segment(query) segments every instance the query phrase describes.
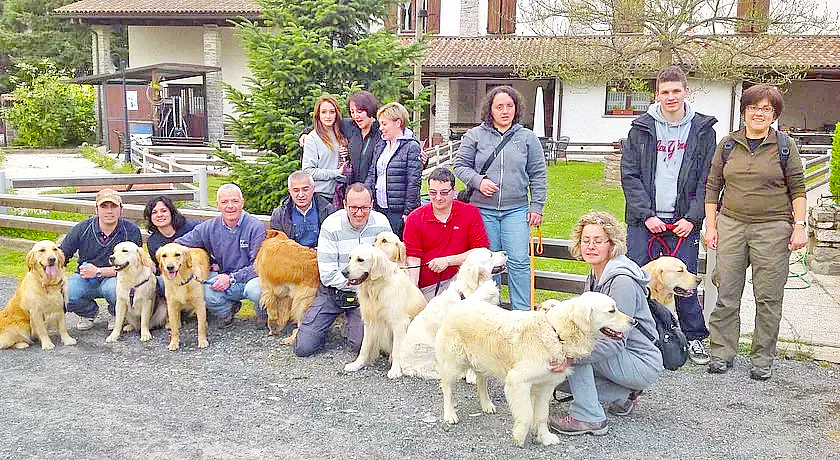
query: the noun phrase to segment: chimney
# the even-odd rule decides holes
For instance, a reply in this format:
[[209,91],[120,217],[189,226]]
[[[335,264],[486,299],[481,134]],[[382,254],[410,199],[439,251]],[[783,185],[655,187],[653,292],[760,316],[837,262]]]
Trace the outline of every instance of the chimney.
[[768,29],[769,17],[770,0],[738,0],[737,11],[737,20],[735,28],[738,33],[766,33]]

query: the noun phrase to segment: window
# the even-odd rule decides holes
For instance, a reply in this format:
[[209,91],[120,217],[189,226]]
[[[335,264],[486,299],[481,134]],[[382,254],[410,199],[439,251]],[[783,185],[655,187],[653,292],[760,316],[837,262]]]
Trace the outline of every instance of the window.
[[411,34],[415,33],[416,12],[416,8],[421,8],[420,15],[423,28],[422,32],[433,33],[439,33],[440,29],[440,18],[441,0],[400,0],[385,18],[385,27],[394,30],[398,33]]
[[514,34],[516,31],[516,0],[488,0],[488,15],[487,34]]
[[605,115],[638,115],[643,114],[654,101],[654,94],[655,80],[627,80],[619,82],[606,85],[606,92]]

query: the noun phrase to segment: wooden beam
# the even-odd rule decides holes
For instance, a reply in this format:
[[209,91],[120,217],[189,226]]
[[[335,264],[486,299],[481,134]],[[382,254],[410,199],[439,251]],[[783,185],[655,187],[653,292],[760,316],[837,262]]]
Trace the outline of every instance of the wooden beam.
[[[123,202],[129,204],[145,204],[151,199],[157,196],[166,196],[175,201],[190,201],[195,199],[195,195],[193,191],[181,190],[173,190],[142,191],[136,191],[120,192],[119,194]],[[96,192],[81,192],[83,193],[65,194],[57,194],[56,197],[63,199],[82,199],[95,200]]]
[[31,178],[11,179],[13,188],[29,188],[52,187],[79,186],[94,186],[124,184],[150,184],[173,183],[191,183],[196,179],[193,173],[144,173],[142,174],[115,174],[91,176],[36,178]]

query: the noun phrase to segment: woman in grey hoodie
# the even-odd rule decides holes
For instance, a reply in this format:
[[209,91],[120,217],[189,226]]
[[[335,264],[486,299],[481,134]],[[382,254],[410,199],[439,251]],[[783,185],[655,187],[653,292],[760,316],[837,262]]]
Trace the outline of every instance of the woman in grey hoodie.
[[[512,309],[517,310],[531,310],[529,249],[530,239],[530,226],[539,226],[542,222],[542,209],[546,200],[546,188],[547,172],[544,154],[538,137],[530,130],[519,124],[523,98],[513,87],[503,85],[490,90],[483,105],[484,123],[468,131],[464,136],[453,164],[455,174],[463,182],[475,189],[468,201],[480,209],[492,250],[504,250],[508,258],[508,282]],[[482,167],[500,144],[507,139],[505,145],[482,175]]]
[[302,169],[310,175],[315,183],[316,192],[332,203],[339,182],[347,182],[342,173],[348,157],[347,152],[347,140],[339,130],[337,121],[341,119],[341,112],[337,100],[332,95],[322,95],[316,102],[313,115],[314,129],[306,136],[303,148]]
[[[661,352],[637,327],[630,327],[622,340],[597,340],[591,356],[574,362],[574,373],[566,380],[573,397],[568,416],[550,419],[550,427],[559,433],[571,435],[590,433],[596,435],[607,434],[606,415],[600,401],[605,402],[611,415],[628,416],[635,407],[637,395],[653,384],[663,369]],[[586,281],[586,290],[603,293],[614,299],[619,310],[633,318],[653,336],[658,336],[655,324],[648,306],[645,288],[651,277],[626,256],[626,231],[615,217],[605,212],[592,212],[581,217],[572,231],[570,253],[592,266]]]

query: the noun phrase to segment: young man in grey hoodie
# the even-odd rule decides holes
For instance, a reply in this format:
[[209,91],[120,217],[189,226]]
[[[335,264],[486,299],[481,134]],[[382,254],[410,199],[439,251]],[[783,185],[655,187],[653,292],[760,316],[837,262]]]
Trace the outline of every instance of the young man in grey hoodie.
[[[633,121],[628,137],[622,146],[621,178],[626,202],[625,220],[628,226],[628,256],[640,266],[662,255],[667,255],[677,247],[679,239],[683,240],[674,256],[682,260],[693,274],[697,272],[700,231],[704,216],[705,184],[717,141],[713,126],[717,120],[713,117],[697,113],[686,99],[689,91],[685,75],[679,66],[670,66],[661,70],[656,81],[656,103],[652,104],[647,112]],[[689,358],[697,365],[709,364],[709,356],[703,341],[709,334],[696,293],[689,297],[677,297],[676,306],[681,328],[689,341]],[[668,247],[664,247],[654,235],[659,235]]]

